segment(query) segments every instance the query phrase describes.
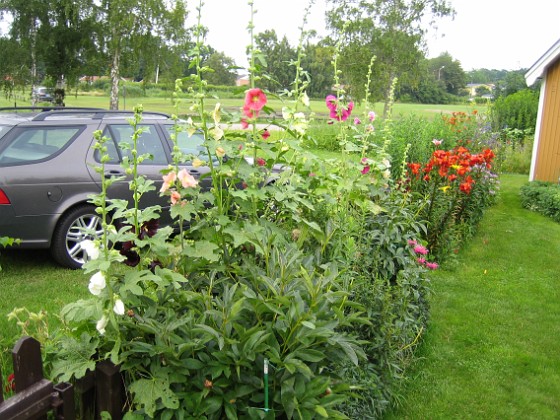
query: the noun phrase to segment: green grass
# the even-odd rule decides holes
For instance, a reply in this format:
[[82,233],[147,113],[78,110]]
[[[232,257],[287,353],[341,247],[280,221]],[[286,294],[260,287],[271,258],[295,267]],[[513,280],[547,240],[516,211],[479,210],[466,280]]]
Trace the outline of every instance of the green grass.
[[[471,112],[474,108],[483,113],[486,109],[486,105],[475,106],[467,104],[455,105],[443,105],[409,104],[396,103],[392,111],[395,118],[404,115],[414,114],[420,116],[426,117],[430,119],[443,113],[449,114],[453,112]],[[131,110],[136,104],[142,104],[145,110],[172,113],[176,112],[171,98],[154,97],[130,98],[125,99],[121,97],[119,105],[121,109]],[[65,99],[66,106],[109,108],[109,99],[108,95],[74,94],[68,94]],[[241,99],[231,99],[220,99],[220,102],[225,109],[231,112],[239,112],[243,104]],[[312,100],[310,106],[312,112],[316,113],[318,117],[327,117],[327,111],[324,100]],[[18,92],[15,102],[18,106],[30,106],[30,99]],[[269,98],[268,106],[280,113],[283,104],[280,100]],[[14,106],[14,99],[7,100],[3,95],[0,99],[0,107]],[[180,108],[180,113],[188,113],[189,102],[185,99]],[[213,109],[217,100],[209,97],[206,102],[209,111]],[[383,110],[383,104],[377,102],[373,107],[374,111],[381,115]],[[361,106],[357,106],[354,112],[355,116],[361,114],[364,110]]]
[[5,353],[6,348],[11,348],[15,342],[21,335],[21,331],[14,321],[8,321],[7,314],[16,308],[25,307],[30,311],[37,313],[44,309],[48,315],[49,329],[53,330],[59,323],[57,316],[61,308],[66,304],[84,297],[89,294],[87,287],[89,279],[81,270],[71,270],[62,268],[53,262],[48,251],[30,250],[0,250],[0,264],[3,268],[0,272],[0,362]]
[[454,264],[434,273],[431,324],[418,351],[419,358],[409,373],[409,379],[402,393],[402,407],[387,415],[387,419],[546,419],[557,418],[560,411],[560,356],[557,339],[560,335],[560,291],[558,284],[560,269],[560,225],[544,217],[520,208],[519,187],[528,181],[526,175],[504,175],[502,179],[502,189],[500,203],[488,211],[478,233],[458,257]]

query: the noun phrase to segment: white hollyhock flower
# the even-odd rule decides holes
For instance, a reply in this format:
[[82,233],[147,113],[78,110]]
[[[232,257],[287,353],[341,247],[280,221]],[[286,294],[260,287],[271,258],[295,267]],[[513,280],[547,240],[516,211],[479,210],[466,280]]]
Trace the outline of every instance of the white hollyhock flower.
[[95,260],[99,258],[100,252],[98,245],[93,241],[88,239],[80,242],[80,246],[82,250],[86,253],[87,257],[87,259],[91,260]]
[[105,315],[103,315],[101,319],[97,322],[96,327],[96,328],[101,335],[104,335],[106,331],[105,328],[107,325],[109,320],[107,316]]
[[117,315],[124,315],[125,311],[125,307],[123,301],[119,298],[117,298],[114,305],[113,310]]
[[105,277],[103,273],[99,271],[90,278],[89,287],[88,285],[89,290],[92,294],[97,296],[101,294],[102,290],[106,287],[106,281]]

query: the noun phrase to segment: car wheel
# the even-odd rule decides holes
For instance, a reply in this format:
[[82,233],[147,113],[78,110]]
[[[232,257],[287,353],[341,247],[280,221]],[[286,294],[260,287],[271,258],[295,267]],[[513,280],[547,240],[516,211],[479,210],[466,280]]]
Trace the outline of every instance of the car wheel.
[[66,267],[76,269],[81,267],[84,263],[84,252],[80,244],[83,240],[99,238],[103,232],[103,226],[101,217],[96,213],[94,205],[83,205],[70,210],[64,214],[59,221],[53,235],[51,246],[51,253],[54,259],[60,264]]

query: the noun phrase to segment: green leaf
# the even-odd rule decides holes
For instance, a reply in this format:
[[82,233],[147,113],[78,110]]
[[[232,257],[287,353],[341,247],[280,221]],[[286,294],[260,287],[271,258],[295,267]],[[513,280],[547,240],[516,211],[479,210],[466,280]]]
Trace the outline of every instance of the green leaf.
[[179,406],[179,401],[176,395],[171,391],[168,380],[160,378],[154,379],[142,379],[135,381],[130,385],[129,390],[134,396],[134,403],[143,408],[149,416],[153,418],[156,410],[157,402],[160,400],[164,407],[172,409],[177,409]]
[[201,240],[195,243],[194,245],[185,247],[184,252],[187,256],[194,258],[201,258],[211,262],[215,262],[219,261],[219,255],[218,253],[219,247],[215,244],[209,241]]
[[316,406],[315,407],[315,412],[320,415],[320,416],[324,418],[328,418],[329,417],[327,412],[325,408],[319,405],[318,405]]

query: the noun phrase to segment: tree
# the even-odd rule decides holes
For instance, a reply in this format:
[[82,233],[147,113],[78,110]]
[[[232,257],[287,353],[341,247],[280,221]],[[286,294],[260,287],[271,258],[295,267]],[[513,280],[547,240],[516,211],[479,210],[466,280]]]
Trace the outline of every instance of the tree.
[[212,69],[212,72],[204,73],[204,79],[206,79],[209,84],[230,86],[234,85],[237,78],[237,75],[234,69],[235,67],[235,63],[233,59],[227,56],[222,52],[218,52],[214,51],[202,64]]
[[376,56],[376,83],[372,92],[374,99],[384,95],[386,100],[385,107],[386,113],[389,95],[394,78],[419,78],[419,64],[423,58],[424,38],[425,30],[422,26],[427,17],[436,18],[450,15],[454,12],[445,0],[327,0],[333,7],[327,11],[327,22],[335,37],[343,48],[341,68],[347,71],[353,95],[358,98],[359,90],[363,85],[361,81],[365,80],[365,72],[372,56]]
[[103,0],[99,3],[97,20],[105,22],[105,30],[103,34],[103,41],[111,63],[110,67],[111,85],[110,109],[118,109],[118,97],[121,66],[121,61],[126,55],[137,57],[146,48],[152,53],[143,55],[146,68],[157,68],[159,56],[157,52],[160,42],[172,42],[179,43],[183,42],[185,34],[184,21],[187,14],[186,8],[183,0],[141,0]]
[[461,66],[461,64],[458,60],[454,60],[449,53],[445,52],[439,56],[430,60],[429,61],[429,71],[436,79],[439,85],[448,93],[453,95],[457,95],[465,88],[467,79],[464,71]]
[[280,91],[289,88],[294,81],[296,72],[295,67],[291,65],[297,58],[297,53],[295,49],[291,47],[285,35],[279,42],[276,32],[273,30],[267,30],[264,32],[260,33],[255,36],[255,44],[263,58],[258,69],[266,76],[262,81],[262,86],[272,91]]

